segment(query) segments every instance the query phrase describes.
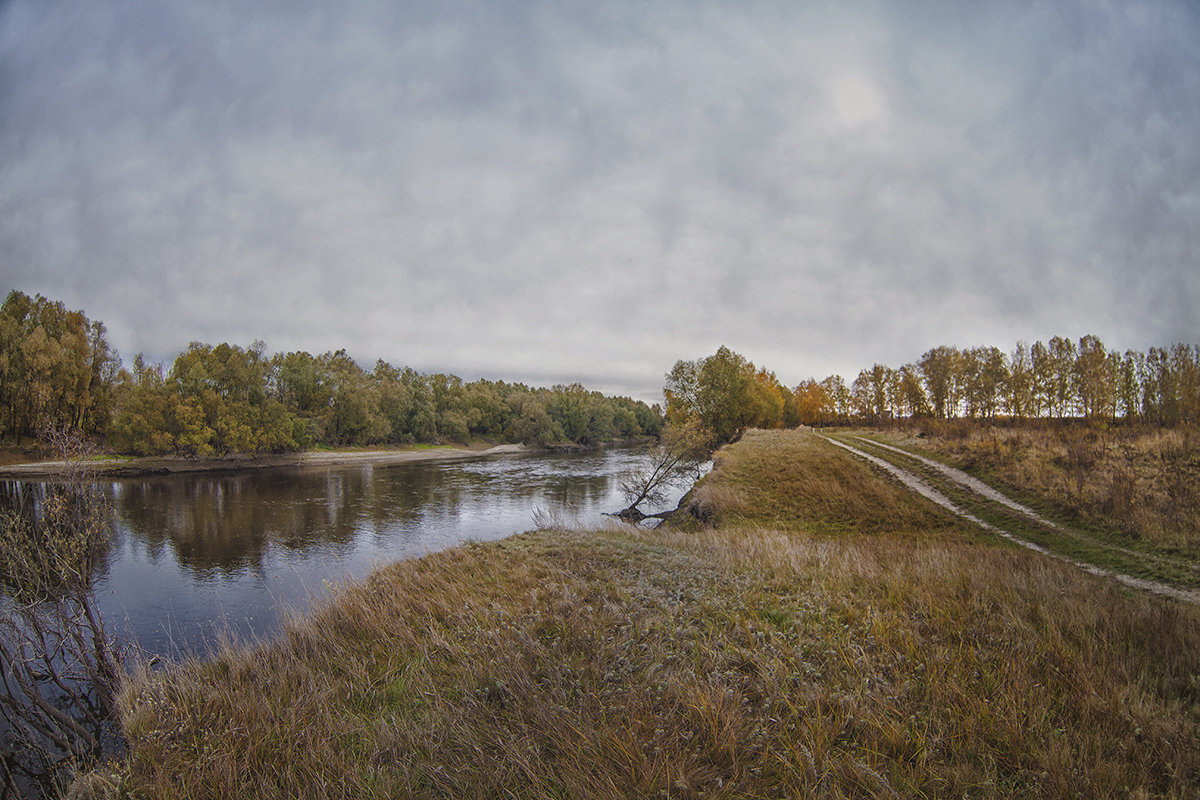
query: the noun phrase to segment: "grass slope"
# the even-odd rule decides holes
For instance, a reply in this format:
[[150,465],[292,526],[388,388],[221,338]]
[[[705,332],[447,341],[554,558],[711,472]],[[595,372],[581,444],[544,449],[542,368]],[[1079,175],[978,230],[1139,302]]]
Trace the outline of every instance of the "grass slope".
[[681,530],[538,531],[497,543],[472,545],[381,569],[364,582],[342,588],[327,606],[293,621],[277,643],[254,648],[228,646],[212,660],[140,676],[126,687],[122,712],[131,747],[115,794],[145,798],[356,797],[552,798],[583,797],[742,798],[791,797],[1192,797],[1200,793],[1200,612],[1194,607],[1137,593],[1028,552],[989,545],[948,515],[917,502],[882,475],[807,433],[753,434],[721,454],[719,466],[694,495],[718,526]]

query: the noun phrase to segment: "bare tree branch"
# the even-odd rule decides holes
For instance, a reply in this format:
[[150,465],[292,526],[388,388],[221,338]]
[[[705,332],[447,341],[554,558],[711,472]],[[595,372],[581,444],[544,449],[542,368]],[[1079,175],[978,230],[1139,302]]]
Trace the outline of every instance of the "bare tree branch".
[[88,477],[84,459],[89,448],[82,438],[71,431],[56,429],[43,432],[43,438],[67,466],[65,480],[48,484],[32,508],[0,509],[0,716],[8,726],[3,749],[5,783],[14,789],[15,774],[50,780],[62,766],[100,757],[105,738],[114,736],[113,713],[124,656],[113,638],[108,635],[96,605],[93,587],[95,571],[110,545],[111,517],[104,498]]
[[642,469],[630,474],[622,481],[621,489],[628,505],[615,515],[624,519],[640,520],[652,515],[641,510],[640,506],[644,504],[661,504],[671,489],[690,479],[695,480],[699,466],[710,456],[710,441],[697,423],[680,423],[669,426],[651,449],[649,463]]

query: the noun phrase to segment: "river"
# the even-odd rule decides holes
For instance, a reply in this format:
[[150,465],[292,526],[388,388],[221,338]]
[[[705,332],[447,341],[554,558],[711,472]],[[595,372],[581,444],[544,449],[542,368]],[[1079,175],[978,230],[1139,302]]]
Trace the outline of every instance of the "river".
[[[533,528],[536,509],[555,514],[565,521],[593,525],[610,524],[604,513],[621,509],[620,477],[646,461],[642,450],[616,449],[578,454],[500,455],[461,460],[421,461],[385,466],[292,467],[240,472],[171,475],[105,480],[101,485],[111,504],[115,536],[95,582],[97,597],[108,628],[152,653],[173,658],[205,650],[220,626],[242,637],[270,637],[278,628],[282,608],[303,608],[334,583],[362,577],[377,565],[426,554],[470,540],[488,541]],[[42,492],[39,482],[0,482],[0,497]]]

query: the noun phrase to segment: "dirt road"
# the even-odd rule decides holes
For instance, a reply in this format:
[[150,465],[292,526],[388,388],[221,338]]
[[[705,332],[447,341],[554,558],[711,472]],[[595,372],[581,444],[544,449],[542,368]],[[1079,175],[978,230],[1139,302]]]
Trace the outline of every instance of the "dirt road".
[[[1171,597],[1200,605],[1200,592],[1175,587],[1159,582],[1136,577],[1111,570],[1055,552],[983,520],[956,504],[930,484],[915,474],[889,461],[832,438],[817,434],[825,441],[849,452],[885,470],[908,488],[984,529],[1021,546],[1049,557],[1064,561],[1095,575],[1112,578],[1126,585],[1161,595]],[[1062,530],[1059,526],[972,476],[943,464],[892,446],[864,439],[874,446],[913,458],[945,475],[956,483],[987,499],[998,503],[1029,517],[1040,524]]]

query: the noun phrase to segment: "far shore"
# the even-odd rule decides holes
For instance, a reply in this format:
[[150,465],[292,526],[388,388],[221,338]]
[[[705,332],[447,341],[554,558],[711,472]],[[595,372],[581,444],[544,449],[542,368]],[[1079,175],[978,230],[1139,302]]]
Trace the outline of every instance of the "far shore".
[[103,456],[78,462],[70,462],[62,460],[0,465],[0,479],[23,479],[53,477],[81,468],[90,474],[112,477],[132,477],[159,474],[252,470],[283,467],[304,467],[362,465],[386,465],[414,461],[459,459],[472,457],[529,452],[529,448],[520,444],[505,444],[479,448],[457,447],[431,447],[406,449],[314,451],[252,455],[234,454],[213,458],[191,458],[183,456],[161,456],[141,457]]

